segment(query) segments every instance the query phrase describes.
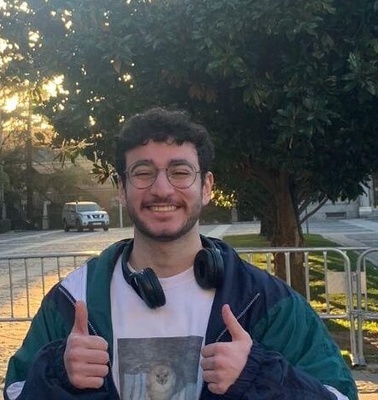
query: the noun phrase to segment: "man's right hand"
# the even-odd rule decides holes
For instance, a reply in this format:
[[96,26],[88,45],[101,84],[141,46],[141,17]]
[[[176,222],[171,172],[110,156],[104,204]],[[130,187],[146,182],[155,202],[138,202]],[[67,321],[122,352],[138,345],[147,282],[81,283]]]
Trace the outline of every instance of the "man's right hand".
[[88,314],[86,306],[83,301],[77,301],[75,308],[75,319],[73,327],[70,334],[67,339],[66,349],[64,355],[64,362],[68,377],[72,385],[79,389],[85,389],[89,388],[96,389],[101,387],[104,382],[104,377],[108,374],[109,370],[108,364],[109,360],[109,355],[107,351],[108,345],[104,338],[97,336],[89,335],[88,328]]

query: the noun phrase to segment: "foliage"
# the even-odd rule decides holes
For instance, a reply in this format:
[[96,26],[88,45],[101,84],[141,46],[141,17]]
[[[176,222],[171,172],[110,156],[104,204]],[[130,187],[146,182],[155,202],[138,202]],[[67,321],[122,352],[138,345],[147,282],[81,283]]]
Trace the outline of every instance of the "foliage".
[[212,194],[212,199],[215,205],[221,207],[230,209],[236,207],[237,204],[236,197],[235,193],[228,194],[222,190],[215,187]]
[[[137,111],[156,104],[187,109],[208,127],[215,140],[217,159],[214,167],[219,189],[229,193],[238,193],[238,202],[249,203],[255,214],[266,220],[274,228],[271,235],[272,245],[303,245],[300,213],[310,201],[356,199],[363,191],[369,175],[378,168],[377,118],[378,70],[377,12],[376,0],[345,1],[341,0],[157,0],[153,1],[87,0],[29,0],[29,12],[16,7],[22,3],[15,0],[8,7],[8,15],[2,23],[0,35],[16,45],[19,56],[7,69],[21,74],[25,70],[36,79],[64,75],[63,87],[56,97],[44,102],[43,111],[52,121],[61,141],[82,140],[92,144],[82,150],[99,165],[97,173],[112,174],[113,139],[123,121]],[[33,35],[39,39],[30,44]]]

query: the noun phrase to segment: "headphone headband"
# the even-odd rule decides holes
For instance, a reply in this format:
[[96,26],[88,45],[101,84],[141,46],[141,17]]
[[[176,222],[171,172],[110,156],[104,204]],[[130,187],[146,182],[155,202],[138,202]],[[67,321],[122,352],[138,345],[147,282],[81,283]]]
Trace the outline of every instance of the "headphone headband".
[[[128,266],[128,262],[133,246],[133,239],[127,243],[122,252],[121,258],[122,272],[125,280],[144,301],[151,308],[156,308],[165,305],[166,301],[164,292],[157,276],[152,268],[146,268],[140,271],[132,272]],[[215,245],[211,239],[201,235],[201,241],[204,248],[197,253],[193,265],[195,278],[198,284],[205,289],[218,288],[223,284],[224,268],[223,261],[220,250]]]

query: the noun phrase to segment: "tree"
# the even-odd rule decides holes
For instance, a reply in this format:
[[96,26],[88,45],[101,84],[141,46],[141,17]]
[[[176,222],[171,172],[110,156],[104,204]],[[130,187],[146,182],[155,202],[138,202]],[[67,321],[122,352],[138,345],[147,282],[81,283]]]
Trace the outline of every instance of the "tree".
[[[309,201],[329,199],[353,199],[363,192],[363,185],[373,170],[377,168],[377,121],[374,115],[377,108],[378,76],[377,6],[375,0],[342,1],[338,0],[268,0],[220,0],[90,1],[34,0],[29,3],[33,11],[18,18],[34,32],[38,32],[40,43],[26,59],[32,59],[34,68],[48,75],[64,74],[64,87],[68,91],[56,100],[45,103],[44,111],[50,117],[62,138],[90,141],[94,145],[87,148],[87,154],[96,152],[99,159],[111,161],[112,140],[121,122],[131,114],[151,104],[185,107],[209,127],[214,137],[218,156],[215,170],[220,187],[235,190],[244,201],[249,196],[259,214],[272,226],[271,239],[273,246],[303,246],[300,212]],[[292,272],[293,286],[303,292],[303,274],[299,259]],[[278,263],[278,275],[285,276],[282,264]]]

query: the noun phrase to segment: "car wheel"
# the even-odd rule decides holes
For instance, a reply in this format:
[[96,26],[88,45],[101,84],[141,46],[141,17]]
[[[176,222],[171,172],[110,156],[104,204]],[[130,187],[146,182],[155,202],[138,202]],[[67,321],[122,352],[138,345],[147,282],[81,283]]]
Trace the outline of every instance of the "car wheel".
[[70,229],[69,225],[68,225],[66,220],[64,220],[63,223],[63,227],[65,232],[68,232]]
[[109,227],[107,226],[103,226],[103,230],[106,231],[108,231]]
[[83,230],[83,228],[79,220],[76,220],[76,227],[78,232],[82,232]]

